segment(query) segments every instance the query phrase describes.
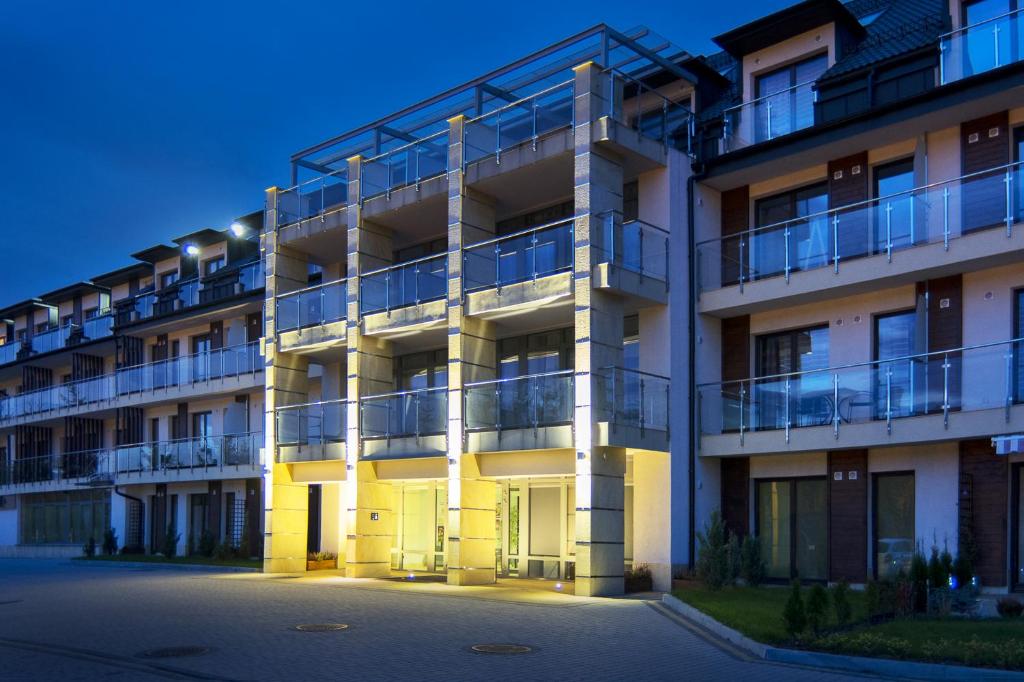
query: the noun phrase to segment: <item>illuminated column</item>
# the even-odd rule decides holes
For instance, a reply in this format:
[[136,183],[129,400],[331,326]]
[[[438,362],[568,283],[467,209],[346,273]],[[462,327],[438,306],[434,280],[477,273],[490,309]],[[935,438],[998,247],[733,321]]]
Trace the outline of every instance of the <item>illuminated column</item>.
[[495,363],[494,325],[463,316],[462,261],[463,245],[481,241],[493,235],[495,219],[493,203],[465,187],[462,169],[463,150],[462,146],[464,117],[450,119],[449,173],[448,320],[448,497],[449,506],[447,558],[448,583],[456,585],[489,584],[496,580],[496,483],[481,479],[478,457],[464,451],[463,385],[468,382],[493,378]]
[[390,342],[361,336],[359,322],[359,307],[360,273],[387,265],[391,259],[392,243],[388,231],[364,222],[360,199],[361,157],[349,158],[347,261],[347,397],[346,479],[343,498],[346,505],[345,524],[346,532],[345,568],[347,577],[387,577],[390,573],[390,556],[392,541],[391,484],[378,481],[373,463],[361,461],[360,420],[360,397],[391,391],[393,386],[393,366]]
[[593,287],[591,246],[601,226],[600,216],[607,211],[622,211],[623,173],[621,162],[605,147],[592,143],[592,119],[604,109],[603,100],[608,81],[593,62],[575,68],[575,165],[574,272],[575,296],[575,364],[576,538],[575,590],[577,595],[613,595],[623,593],[624,555],[624,488],[626,457],[623,449],[594,446],[592,441],[595,419],[592,407],[595,373],[604,368],[622,366],[623,310],[621,299]]

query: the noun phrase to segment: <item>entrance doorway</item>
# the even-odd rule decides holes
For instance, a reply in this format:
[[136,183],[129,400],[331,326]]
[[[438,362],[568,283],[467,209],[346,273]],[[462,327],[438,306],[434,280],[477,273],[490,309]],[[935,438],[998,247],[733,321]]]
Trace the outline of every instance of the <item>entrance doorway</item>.
[[419,483],[394,483],[392,495],[393,541],[391,564],[393,570],[443,573],[446,569],[448,499],[446,483],[430,481]]
[[574,580],[575,573],[575,484],[569,478],[500,481],[496,493],[496,523],[497,527],[496,568],[499,577],[539,578],[557,580]]

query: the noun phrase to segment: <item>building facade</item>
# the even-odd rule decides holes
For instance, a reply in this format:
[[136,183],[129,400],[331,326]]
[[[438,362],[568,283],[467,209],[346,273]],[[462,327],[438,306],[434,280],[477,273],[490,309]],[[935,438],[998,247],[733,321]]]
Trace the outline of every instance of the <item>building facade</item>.
[[[1021,504],[1024,286],[1021,161],[1024,150],[1024,28],[1018,7],[996,0],[808,0],[715,37],[721,52],[695,57],[643,27],[626,33],[599,25],[449,91],[292,155],[290,187],[267,189],[261,225],[247,238],[206,230],[136,255],[141,264],[8,308],[1,368],[0,430],[7,442],[0,546],[83,540],[73,523],[45,505],[78,505],[152,552],[172,519],[186,552],[205,531],[262,557],[267,572],[302,571],[309,552],[333,552],[348,577],[434,572],[461,586],[517,577],[574,581],[576,594],[621,593],[625,570],[644,563],[660,590],[694,561],[697,534],[716,510],[733,532],[760,538],[771,578],[863,582],[905,569],[915,549],[970,553],[983,587],[1003,591],[1024,582],[1024,508]],[[200,274],[188,302],[172,303],[183,286],[163,274]],[[101,333],[80,331],[105,307],[115,311]],[[105,396],[67,406],[65,385]],[[223,252],[227,269],[204,269]]]

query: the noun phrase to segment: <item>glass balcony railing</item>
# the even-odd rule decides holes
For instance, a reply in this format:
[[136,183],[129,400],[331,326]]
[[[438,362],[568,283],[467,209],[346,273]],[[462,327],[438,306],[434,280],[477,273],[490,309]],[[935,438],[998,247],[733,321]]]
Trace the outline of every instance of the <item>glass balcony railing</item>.
[[595,413],[598,421],[606,421],[614,425],[637,428],[643,431],[648,429],[669,432],[670,398],[670,381],[668,377],[621,367],[608,367],[595,372]]
[[276,329],[278,333],[338,322],[346,319],[347,280],[342,279],[316,286],[280,295],[276,299]]
[[449,130],[443,130],[416,141],[363,160],[361,166],[360,188],[361,200],[383,195],[388,195],[394,190],[414,185],[418,188],[422,181],[447,173],[448,167],[448,146]]
[[14,419],[82,406],[111,402],[126,396],[218,381],[226,378],[254,375],[263,370],[263,359],[257,342],[118,369],[112,373],[0,398],[0,423]]
[[82,324],[83,330],[83,335],[86,339],[93,340],[107,337],[112,335],[113,331],[114,316],[109,310],[104,312],[90,319],[86,319]]
[[415,437],[446,434],[447,425],[447,387],[437,387],[435,388],[412,390],[366,397],[360,400],[360,428],[362,438],[394,438]]
[[66,344],[74,328],[73,325],[67,324],[57,327],[55,327],[43,332],[36,332],[31,339],[30,345],[33,353],[44,353],[49,352],[63,348]]
[[301,183],[293,187],[277,192],[276,228],[279,229],[315,217],[324,218],[327,214],[344,209],[347,204],[348,194],[348,171],[346,167]]
[[703,242],[697,244],[697,275],[700,292],[775,277],[785,277],[788,283],[791,273],[829,267],[839,274],[843,263],[860,257],[883,254],[893,263],[896,252],[924,244],[943,243],[946,249],[955,248],[957,238],[985,229],[1002,228],[1011,236],[1014,223],[1024,220],[1024,192],[1020,162],[875,199],[865,201]]
[[1024,59],[1024,9],[1019,9],[961,28],[941,36],[939,40],[940,55],[940,84],[946,84],[989,71]]
[[438,254],[381,269],[363,274],[360,279],[360,312],[364,315],[442,299],[447,295],[447,254]]
[[466,292],[510,285],[573,270],[573,221],[569,219],[474,244],[465,248],[463,254],[463,284]]
[[891,431],[895,420],[907,417],[942,414],[947,424],[952,414],[993,409],[1004,410],[1008,421],[1011,406],[1024,398],[1024,339],[907,356],[840,367],[698,386],[700,426],[702,435],[777,430],[789,432],[793,429],[818,426],[831,427],[838,439],[844,425],[883,421]]
[[642,81],[620,71],[612,69],[603,73],[611,89],[610,96],[606,98],[606,109],[601,112],[643,136],[688,153],[692,153],[692,143],[695,121],[691,110],[682,104],[668,99],[657,88],[653,88]]
[[17,356],[22,347],[22,343],[19,341],[10,341],[0,344],[0,364],[5,364],[13,362],[17,359]]
[[597,263],[609,263],[615,266],[643,276],[667,282],[669,278],[669,233],[657,227],[638,220],[623,220],[622,214],[615,212],[607,212],[600,216],[600,233],[594,244]]
[[346,436],[346,413],[348,402],[344,399],[284,406],[275,409],[275,428],[276,446],[297,446],[320,445],[345,442]]
[[532,428],[572,424],[574,404],[573,369],[545,373],[465,384],[465,429],[472,431],[487,431]]
[[808,81],[725,110],[721,152],[726,153],[780,137],[813,126],[815,121],[814,106],[817,99],[813,81]]
[[463,165],[493,156],[500,165],[502,152],[531,141],[535,150],[538,138],[561,129],[572,129],[574,124],[574,82],[570,80],[511,103],[472,119],[466,120],[463,127]]

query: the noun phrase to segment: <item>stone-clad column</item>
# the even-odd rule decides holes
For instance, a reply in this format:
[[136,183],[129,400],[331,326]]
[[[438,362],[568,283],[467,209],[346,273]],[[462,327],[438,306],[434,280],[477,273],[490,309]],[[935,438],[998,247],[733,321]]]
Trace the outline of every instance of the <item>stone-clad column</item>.
[[393,540],[392,535],[391,484],[378,481],[372,462],[361,462],[359,397],[391,391],[393,379],[390,342],[361,336],[359,322],[359,281],[361,273],[386,265],[391,259],[391,238],[387,231],[364,223],[360,199],[361,157],[349,158],[347,261],[347,394],[349,401],[347,408],[345,501],[347,505],[345,518],[346,536],[345,567],[347,577],[387,577],[390,573],[390,553]]
[[278,245],[276,228],[278,190],[270,187],[267,191],[265,229],[261,237],[266,272],[264,357],[265,361],[265,392],[264,465],[267,473],[265,477],[264,568],[265,572],[292,572],[305,570],[307,541],[308,491],[306,484],[293,482],[288,465],[277,463],[275,407],[304,402],[308,393],[308,360],[288,353],[278,353],[276,349],[276,295],[304,287],[307,281],[307,263],[305,259]]
[[592,120],[603,110],[608,82],[596,64],[589,62],[575,68],[575,182],[574,253],[575,318],[576,573],[575,592],[579,595],[613,595],[623,593],[624,555],[624,482],[626,459],[623,449],[594,446],[592,440],[595,421],[594,404],[595,373],[607,367],[622,366],[623,312],[622,299],[593,287],[591,272],[593,260],[591,246],[597,237],[603,213],[623,210],[623,172],[621,161],[606,148],[592,143]]
[[463,317],[462,246],[489,238],[494,232],[494,205],[465,187],[462,169],[462,128],[465,118],[460,116],[450,120],[449,150],[448,343],[448,497],[449,505],[447,563],[448,583],[458,585],[486,584],[496,582],[496,483],[481,479],[477,455],[464,452],[463,383],[493,377],[494,359],[493,325]]

